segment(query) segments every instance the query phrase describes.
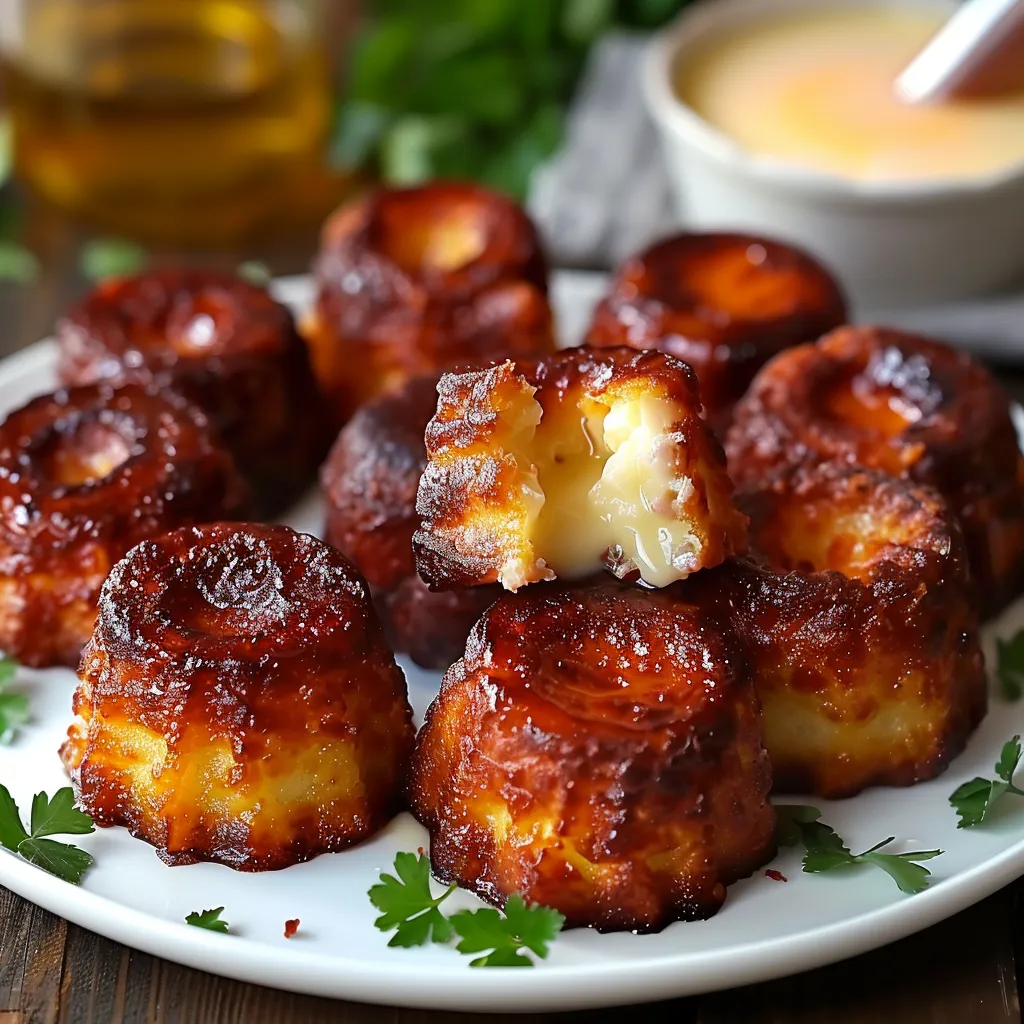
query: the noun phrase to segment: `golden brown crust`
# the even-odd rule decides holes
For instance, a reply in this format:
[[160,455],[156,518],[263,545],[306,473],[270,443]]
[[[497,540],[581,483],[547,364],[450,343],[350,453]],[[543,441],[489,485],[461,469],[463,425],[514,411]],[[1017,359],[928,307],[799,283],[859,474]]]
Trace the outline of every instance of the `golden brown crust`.
[[229,274],[203,270],[159,270],[101,283],[58,323],[60,381],[70,385],[99,381],[132,382],[176,389],[206,411],[267,511],[278,511],[310,484],[331,437],[304,343],[288,310],[264,290]]
[[461,588],[433,594],[416,574],[412,538],[419,521],[415,508],[418,483],[427,462],[423,433],[437,405],[436,379],[413,378],[394,393],[383,394],[363,405],[341,432],[320,474],[327,507],[326,539],[354,562],[374,590],[375,604],[393,649],[407,654],[422,668],[445,670],[462,654],[470,628],[502,589],[498,587]]
[[448,671],[419,736],[410,785],[413,810],[430,831],[433,872],[500,906],[512,894],[560,909],[570,926],[595,926],[600,930],[657,930],[674,920],[713,916],[725,898],[725,886],[757,868],[774,854],[774,813],[767,799],[772,773],[761,741],[759,708],[741,652],[713,616],[667,591],[651,591],[612,582],[573,590],[548,585],[498,599],[471,633],[465,656]]
[[776,790],[813,793],[832,798],[853,795],[869,785],[909,785],[938,775],[961,750],[986,711],[986,681],[961,532],[938,493],[876,472],[827,465],[778,477],[761,491],[741,493],[738,500],[751,517],[751,545],[758,562],[735,562],[718,581],[730,601],[733,621],[746,642],[764,712],[765,739],[773,765]]
[[395,651],[405,653],[419,666],[429,670],[445,671],[462,655],[471,629],[486,610],[504,591],[497,585],[461,588],[432,592],[417,574],[412,574],[404,578],[396,587],[376,597],[376,604],[390,644]]
[[828,460],[864,465],[937,488],[958,517],[967,543],[970,564],[986,613],[997,610],[1018,592],[1024,570],[1024,466],[1006,397],[989,372],[972,358],[938,341],[889,329],[872,327],[844,327],[812,344],[783,353],[764,368],[739,406],[727,442],[730,471],[739,486],[755,485],[785,468]]
[[321,470],[321,482],[327,506],[326,540],[352,560],[375,590],[390,590],[415,572],[412,538],[419,521],[415,509],[418,484],[427,461],[423,433],[437,406],[436,378],[420,377],[407,382],[398,391],[380,396],[360,408],[340,434]]
[[358,405],[416,375],[434,375],[463,364],[478,365],[496,359],[541,354],[554,348],[551,312],[547,300],[547,269],[535,228],[517,204],[497,194],[471,184],[435,183],[406,189],[383,189],[337,212],[325,226],[315,270],[319,288],[316,309],[303,328],[310,343],[318,379],[341,416],[349,415]]
[[318,540],[287,528],[223,523],[181,530],[137,546],[115,567],[103,589],[96,630],[84,654],[73,708],[78,717],[61,752],[83,806],[101,826],[122,825],[156,847],[160,858],[171,865],[213,860],[244,871],[277,869],[361,841],[383,826],[397,809],[414,734],[404,679],[385,643],[364,582],[343,557]]
[[[722,450],[701,417],[696,381],[689,368],[661,352],[580,347],[534,361],[509,361],[486,370],[444,375],[439,384],[439,405],[425,435],[429,461],[420,483],[417,508],[423,524],[414,537],[418,572],[434,588],[499,582],[508,589],[560,575],[581,576],[597,571],[603,564],[621,577],[640,575],[648,584],[663,585],[745,549],[745,521],[731,505],[732,486],[725,472]],[[643,547],[641,524],[651,512],[663,526],[679,525],[679,537],[653,540],[646,557],[668,563],[659,569],[643,561]],[[557,561],[573,543],[585,544],[595,523],[603,523],[599,549],[563,571]],[[615,416],[617,440],[609,440]],[[639,491],[627,494],[626,483]]]
[[0,648],[30,665],[76,664],[95,623],[97,595],[109,570],[133,544],[170,529],[207,519],[237,517],[244,513],[246,490],[228,453],[214,440],[205,416],[179,396],[153,393],[135,384],[116,389],[101,383],[39,397],[9,415],[0,427]]
[[734,403],[742,396],[757,370],[781,349],[813,339],[847,321],[845,300],[837,283],[817,261],[791,246],[758,237],[726,233],[684,233],[664,239],[628,260],[617,272],[606,297],[598,304],[586,339],[590,345],[661,349],[691,366],[698,377],[706,413],[717,430],[724,435]]

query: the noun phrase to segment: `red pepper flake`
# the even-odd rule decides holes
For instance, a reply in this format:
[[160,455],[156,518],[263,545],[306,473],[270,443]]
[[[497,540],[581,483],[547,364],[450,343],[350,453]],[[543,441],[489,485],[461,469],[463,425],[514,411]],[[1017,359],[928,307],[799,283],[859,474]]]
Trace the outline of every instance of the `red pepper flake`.
[[774,869],[766,869],[764,873],[766,877],[779,882],[787,882],[788,880],[782,873]]
[[284,931],[284,937],[290,939],[294,937],[298,930],[300,925],[300,919],[290,919],[285,922]]

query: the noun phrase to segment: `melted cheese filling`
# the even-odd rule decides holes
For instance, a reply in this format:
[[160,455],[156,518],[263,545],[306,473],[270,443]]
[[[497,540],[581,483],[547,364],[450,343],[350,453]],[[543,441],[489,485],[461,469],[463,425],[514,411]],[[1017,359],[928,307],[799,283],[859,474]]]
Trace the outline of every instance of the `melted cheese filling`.
[[[678,478],[673,474],[675,439],[671,431],[677,416],[673,403],[652,396],[606,405],[586,395],[578,402],[565,402],[541,415],[538,402],[530,400],[537,412],[524,415],[522,426],[511,446],[520,470],[521,490],[527,509],[525,529],[536,559],[560,578],[583,578],[608,566],[622,578],[637,571],[644,582],[658,588],[684,578],[697,567],[701,543],[683,509],[694,493],[693,481],[686,477]],[[515,570],[501,575],[503,585],[513,590],[521,583]]]

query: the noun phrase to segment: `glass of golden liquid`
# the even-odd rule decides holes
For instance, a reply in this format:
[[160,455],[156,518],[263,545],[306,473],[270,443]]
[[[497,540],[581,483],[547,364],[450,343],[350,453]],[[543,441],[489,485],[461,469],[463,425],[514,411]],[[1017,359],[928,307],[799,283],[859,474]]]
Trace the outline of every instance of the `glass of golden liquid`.
[[339,196],[339,181],[328,174],[325,155],[332,110],[331,68],[325,7],[332,0],[0,0],[0,43],[3,47],[16,172],[40,194],[72,213],[108,229],[151,240],[203,244],[230,243],[325,211]]

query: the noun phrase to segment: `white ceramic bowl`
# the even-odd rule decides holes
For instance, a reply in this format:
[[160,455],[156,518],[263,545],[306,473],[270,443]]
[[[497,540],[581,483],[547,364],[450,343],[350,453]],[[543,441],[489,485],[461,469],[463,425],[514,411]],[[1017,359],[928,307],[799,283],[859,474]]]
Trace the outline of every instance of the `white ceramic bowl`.
[[[659,129],[676,199],[686,225],[702,229],[723,228],[759,233],[794,242],[818,256],[838,275],[860,311],[947,302],[1000,290],[1024,282],[1024,168],[968,180],[905,182],[858,181],[798,167],[749,153],[705,122],[677,98],[672,85],[672,71],[719,29],[756,18],[829,4],[848,8],[858,0],[705,0],[686,9],[675,24],[657,36],[646,52],[643,69],[645,101]],[[919,5],[950,10],[956,5],[945,0],[909,0]]]

